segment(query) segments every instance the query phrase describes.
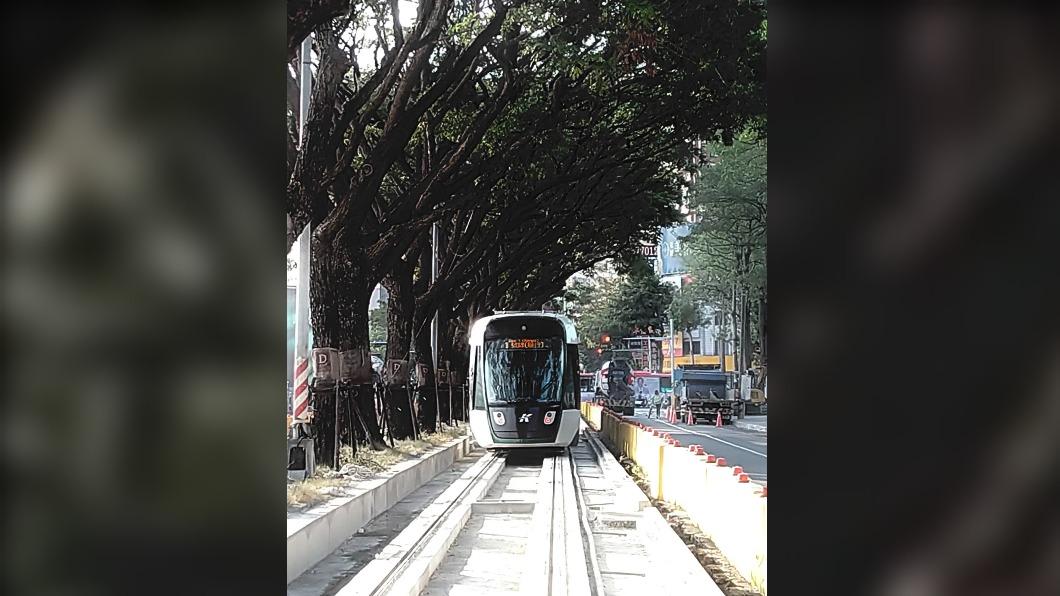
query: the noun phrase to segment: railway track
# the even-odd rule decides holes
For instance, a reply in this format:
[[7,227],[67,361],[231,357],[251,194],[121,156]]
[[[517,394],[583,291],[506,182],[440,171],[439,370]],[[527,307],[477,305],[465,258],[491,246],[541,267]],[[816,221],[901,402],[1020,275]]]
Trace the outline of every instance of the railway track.
[[[314,569],[288,586],[289,596],[459,595],[620,596],[650,592],[711,594],[720,592],[705,590],[709,578],[693,559],[682,567],[675,562],[691,556],[654,509],[643,512],[616,488],[617,463],[604,459],[603,449],[584,437],[579,446],[564,450],[485,453],[462,461],[424,487],[424,493],[380,516]],[[649,515],[659,519],[650,524]]]
[[333,554],[328,565],[312,572],[317,575],[333,574],[335,578],[302,579],[289,587],[289,595],[352,596],[469,594],[497,595],[508,594],[563,596],[604,594],[590,522],[590,512],[579,482],[578,467],[571,449],[522,452],[483,453],[452,480],[391,539],[382,541],[366,556],[353,548]]

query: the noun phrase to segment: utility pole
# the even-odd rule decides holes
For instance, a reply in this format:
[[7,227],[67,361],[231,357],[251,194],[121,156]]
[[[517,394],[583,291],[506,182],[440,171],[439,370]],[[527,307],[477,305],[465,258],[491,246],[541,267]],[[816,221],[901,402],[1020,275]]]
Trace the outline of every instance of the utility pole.
[[732,335],[734,342],[733,350],[734,358],[734,371],[738,375],[742,374],[742,349],[743,341],[742,334],[737,334],[737,301],[736,297],[737,293],[737,286],[734,280],[732,295]]
[[[307,224],[297,239],[298,251],[297,265],[298,271],[298,283],[296,288],[295,357],[295,376],[292,409],[292,437],[298,439],[298,432],[304,432],[304,426],[309,420],[308,401],[310,315],[310,264],[311,224]],[[304,133],[309,110],[312,83],[311,60],[312,36],[308,36],[302,43],[300,50],[300,65],[299,88],[300,93],[298,126],[300,142],[304,143]]]
[[674,323],[672,317],[669,320],[670,344],[670,350],[671,378],[671,389],[673,388],[675,364],[675,342]]
[[726,336],[725,329],[728,325],[725,319],[726,315],[723,309],[719,308],[722,317],[720,325],[715,317],[715,336],[718,346],[721,373],[725,373],[727,368],[726,364],[727,346],[728,340]]
[[[306,480],[315,472],[314,444],[307,427],[310,421],[310,389],[309,385],[310,369],[309,355],[310,347],[310,301],[309,297],[311,224],[307,224],[297,239],[297,279],[295,309],[295,325],[294,386],[291,399],[292,420],[288,445],[288,478],[294,480]],[[299,107],[298,127],[300,143],[304,146],[304,132],[309,109],[312,82],[311,61],[312,38],[307,36],[300,47],[299,96]]]
[[[439,390],[437,381],[438,373],[438,357],[439,323],[438,309],[436,309],[432,318],[431,331],[431,341],[433,370],[435,377],[434,381],[436,402],[435,407],[436,415],[435,428],[439,430],[440,424]],[[431,284],[433,286],[437,278],[438,254],[438,239],[439,235],[437,222],[433,222],[431,230]]]

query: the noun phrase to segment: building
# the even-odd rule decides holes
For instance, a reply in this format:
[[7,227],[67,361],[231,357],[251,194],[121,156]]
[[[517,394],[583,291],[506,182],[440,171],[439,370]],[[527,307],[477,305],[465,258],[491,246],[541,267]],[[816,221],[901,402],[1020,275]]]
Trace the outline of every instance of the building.
[[[723,314],[710,307],[704,307],[704,320],[710,322],[699,329],[692,329],[688,333],[674,329],[675,343],[674,364],[710,364],[721,365],[721,355],[725,353],[725,370],[735,370],[734,345],[731,339],[720,341],[719,337],[731,337],[732,333],[725,333],[728,322]],[[690,208],[688,197],[688,187],[682,187],[682,200],[679,209],[684,219],[679,224],[660,230],[654,266],[662,281],[673,284],[678,290],[688,281],[684,278],[691,273],[682,255],[682,241],[689,236],[698,220],[697,214]],[[663,372],[670,372],[670,342],[667,338],[662,344],[663,358]],[[685,173],[685,180],[691,184],[695,183],[696,175],[692,173]]]
[[370,311],[386,305],[388,300],[388,294],[385,288],[380,284],[375,287],[371,296],[369,304],[369,309]]

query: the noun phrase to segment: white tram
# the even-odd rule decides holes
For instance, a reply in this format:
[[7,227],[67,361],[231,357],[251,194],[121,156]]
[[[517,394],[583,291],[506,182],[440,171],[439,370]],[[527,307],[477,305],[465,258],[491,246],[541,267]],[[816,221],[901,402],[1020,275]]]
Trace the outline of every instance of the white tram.
[[580,424],[580,382],[577,333],[571,320],[559,314],[532,311],[528,312],[502,312],[476,321],[469,331],[470,359],[468,380],[471,394],[470,427],[476,442],[487,449],[537,448],[565,447],[577,444]]

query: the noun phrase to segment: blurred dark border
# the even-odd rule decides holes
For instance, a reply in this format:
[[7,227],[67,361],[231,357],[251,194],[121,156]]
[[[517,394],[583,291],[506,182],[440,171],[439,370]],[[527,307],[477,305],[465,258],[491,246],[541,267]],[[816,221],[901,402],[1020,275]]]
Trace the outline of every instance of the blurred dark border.
[[[770,2],[771,371],[774,377],[771,553],[775,591],[892,594],[1057,594],[1060,551],[1058,325],[1057,197],[1057,15],[1007,5],[988,12],[954,7],[892,11],[802,9]],[[3,416],[7,479],[5,593],[265,594],[284,590],[283,484],[275,470],[283,455],[281,407],[275,401],[284,367],[281,275],[279,245],[283,180],[283,3],[128,7],[100,4],[38,4],[9,6],[4,19],[10,105],[4,112],[6,263],[4,291],[12,370]]]
[[895,10],[814,8],[770,2],[770,312],[772,400],[770,551],[775,591],[857,594],[1047,594],[1060,592],[1060,519],[1057,515],[1060,412],[1057,231],[1060,223],[1058,137],[1060,82],[1057,14],[1008,4],[987,10],[948,5]]
[[284,188],[285,2],[268,2],[178,3],[19,3],[5,7],[4,32],[7,103],[4,115],[5,329],[9,335],[11,376],[3,405],[4,465],[10,490],[5,501],[4,594],[282,594],[285,584],[283,346],[282,192]]

